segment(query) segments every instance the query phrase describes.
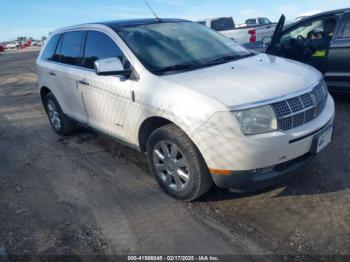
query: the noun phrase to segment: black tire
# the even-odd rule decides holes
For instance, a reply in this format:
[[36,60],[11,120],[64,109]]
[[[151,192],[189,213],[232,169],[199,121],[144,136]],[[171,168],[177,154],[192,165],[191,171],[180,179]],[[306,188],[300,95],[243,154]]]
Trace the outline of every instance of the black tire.
[[[187,135],[179,128],[173,124],[169,124],[154,131],[150,137],[147,144],[147,155],[150,168],[157,181],[164,191],[176,199],[188,201],[193,201],[206,193],[210,189],[213,184],[213,181],[206,164],[201,154],[197,148]],[[189,168],[185,169],[188,179],[186,184],[180,191],[179,189],[175,190],[165,183],[164,177],[168,176],[168,170],[162,171],[165,173],[157,172],[156,163],[158,159],[155,152],[157,146],[164,142],[169,143],[169,148],[172,148],[171,144],[175,145],[175,147],[179,152],[178,156],[184,156]],[[176,169],[172,168],[173,173],[177,173]],[[165,162],[160,164],[162,167]],[[172,178],[174,182],[176,178]]]
[[[71,134],[76,130],[76,126],[74,122],[69,119],[63,112],[59,104],[56,99],[52,93],[49,93],[45,98],[45,107],[48,117],[51,126],[56,133],[62,136],[66,136]],[[57,113],[55,116],[59,119],[61,124],[59,126],[55,124],[50,115],[50,107],[55,107],[55,109]]]

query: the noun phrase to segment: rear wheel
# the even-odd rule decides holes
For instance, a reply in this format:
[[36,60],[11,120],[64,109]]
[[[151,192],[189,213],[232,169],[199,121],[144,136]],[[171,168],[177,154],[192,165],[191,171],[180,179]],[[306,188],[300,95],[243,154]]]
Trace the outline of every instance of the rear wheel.
[[45,106],[49,121],[52,127],[57,134],[64,136],[68,135],[74,132],[76,128],[76,125],[70,120],[65,116],[61,108],[56,99],[52,93],[50,93],[46,96],[45,101]]
[[148,159],[152,172],[160,186],[170,195],[177,199],[191,201],[197,199],[209,190],[213,183],[212,179],[208,171],[208,169],[204,160],[197,148],[184,132],[176,126],[172,124],[160,128],[153,133],[149,139],[147,147]]

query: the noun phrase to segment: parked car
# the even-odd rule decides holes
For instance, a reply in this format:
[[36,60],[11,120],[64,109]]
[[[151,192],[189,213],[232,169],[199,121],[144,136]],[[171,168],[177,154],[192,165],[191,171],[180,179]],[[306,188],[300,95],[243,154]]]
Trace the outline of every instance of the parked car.
[[206,193],[214,182],[217,186],[241,192],[254,190],[274,184],[322,151],[331,141],[333,129],[334,103],[320,73],[312,67],[296,62],[250,51],[212,30],[190,21],[173,19],[135,19],[74,26],[58,30],[52,33],[46,46],[40,53],[36,63],[40,95],[50,123],[55,132],[61,135],[68,135],[74,131],[77,124],[108,135],[142,152],[146,152],[151,170],[161,187],[173,197],[184,200],[193,200]]
[[234,21],[232,17],[223,17],[219,18],[215,18],[207,19],[197,22],[208,27],[232,39],[240,44],[244,44],[248,47],[252,47],[252,48],[256,45],[261,45],[263,37],[271,37],[275,29],[276,24],[272,24],[264,25],[266,24],[252,25],[254,26],[248,25],[244,26],[236,27]]
[[259,17],[255,18],[251,18],[246,20],[244,24],[239,25],[236,27],[245,27],[250,26],[252,27],[264,25],[269,25],[273,24],[268,18],[262,17]]
[[31,46],[41,47],[42,46],[42,42],[40,41],[33,41],[31,44]]
[[0,53],[5,51],[5,46],[2,44],[0,44]]
[[18,43],[16,42],[12,42],[7,44],[6,45],[6,49],[16,49],[18,45]]
[[285,18],[282,17],[271,40],[268,38],[264,40],[268,45],[266,53],[280,56],[299,61],[313,66],[319,70],[325,75],[325,79],[328,85],[332,90],[345,91],[350,91],[350,8],[346,9],[331,11],[318,14],[307,18],[290,26],[284,27]]
[[26,47],[30,47],[32,44],[33,40],[29,39],[30,40],[25,41],[23,45]]

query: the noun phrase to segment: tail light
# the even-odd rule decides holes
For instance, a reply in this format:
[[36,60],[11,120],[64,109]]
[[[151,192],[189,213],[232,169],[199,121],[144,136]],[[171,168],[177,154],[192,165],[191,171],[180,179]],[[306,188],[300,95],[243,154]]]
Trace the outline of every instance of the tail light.
[[253,30],[249,30],[248,32],[250,35],[250,43],[255,43],[256,41],[256,29],[251,29]]

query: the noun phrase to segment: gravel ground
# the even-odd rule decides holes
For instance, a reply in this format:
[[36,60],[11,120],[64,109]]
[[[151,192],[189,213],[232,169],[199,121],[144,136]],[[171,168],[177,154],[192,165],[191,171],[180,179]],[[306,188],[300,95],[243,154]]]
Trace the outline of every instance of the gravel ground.
[[185,203],[173,200],[161,191],[149,173],[144,155],[99,135],[82,130],[73,136],[62,138],[52,132],[37,95],[34,61],[38,52],[3,53],[0,58],[0,244],[10,255],[65,254],[87,255],[140,254],[202,254],[295,255],[302,259],[304,255],[350,255],[350,150],[350,95],[335,95],[337,114],[333,144],[329,147],[295,176],[283,184],[255,194],[244,195],[230,194],[225,190],[214,188],[200,200],[193,203]]

